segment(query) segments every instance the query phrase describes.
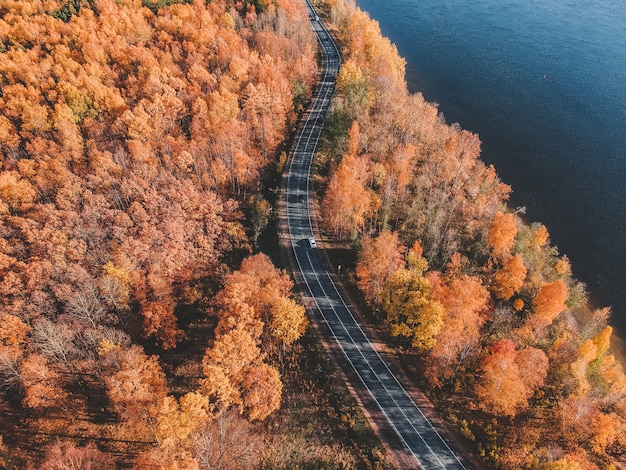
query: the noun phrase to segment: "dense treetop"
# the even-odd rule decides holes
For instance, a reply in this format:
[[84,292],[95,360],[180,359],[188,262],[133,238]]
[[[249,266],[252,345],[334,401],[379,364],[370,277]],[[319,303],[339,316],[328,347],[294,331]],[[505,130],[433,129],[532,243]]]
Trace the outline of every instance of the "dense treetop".
[[623,464],[626,445],[626,376],[610,351],[609,309],[587,310],[584,286],[573,278],[568,259],[550,244],[547,228],[538,223],[527,223],[507,205],[510,188],[499,180],[494,169],[481,162],[479,137],[445,121],[435,105],[425,102],[421,94],[408,94],[404,80],[404,64],[393,45],[381,35],[378,25],[350,2],[335,0],[324,3],[343,47],[344,63],[339,73],[337,95],[333,100],[325,144],[318,158],[318,177],[322,212],[328,236],[352,242],[358,253],[355,282],[375,314],[375,320],[386,326],[391,340],[401,349],[414,355],[416,377],[436,391],[434,395],[483,459],[502,468],[614,468]]
[[[157,461],[172,468],[197,468],[198,462],[211,458],[216,442],[199,445],[225,419],[239,429],[239,413],[249,421],[261,420],[281,406],[281,378],[272,362],[304,332],[304,310],[290,298],[291,283],[260,254],[243,264],[241,275],[231,273],[252,250],[248,235],[256,230],[242,215],[256,212],[249,196],[259,191],[263,177],[275,169],[287,135],[316,76],[315,41],[303,3],[293,0],[268,2],[99,0],[1,0],[0,7],[0,381],[2,416],[67,417],[64,423],[33,419],[27,423],[31,435],[64,433],[80,439],[109,437],[120,442],[143,441],[126,455],[140,455],[135,468],[150,468]],[[162,354],[186,341],[186,327],[198,318],[217,318],[220,327],[186,392],[172,394]],[[238,298],[237,275],[260,285],[277,281],[281,288],[260,298]],[[99,449],[60,442],[48,455],[84,455],[84,459],[101,459]],[[19,449],[34,444],[23,438],[10,453],[12,463],[26,464]],[[250,320],[236,328],[229,323],[232,314]],[[224,351],[226,346],[243,355],[238,366],[234,355]],[[217,417],[230,406],[237,412],[231,417]],[[8,446],[11,433],[1,437]]]
[[[284,142],[309,94],[316,72],[315,41],[303,3],[298,0],[250,1],[192,0],[0,0],[0,430],[0,466],[55,468],[66,458],[101,468],[202,468],[226,461],[225,468],[258,467],[260,440],[250,425],[267,419],[281,406],[283,360],[306,328],[304,311],[291,296],[292,281],[253,248],[268,221],[269,203],[260,195],[267,175],[284,164]],[[510,188],[481,160],[479,137],[445,121],[436,107],[405,88],[404,61],[372,20],[350,2],[331,0],[317,3],[342,43],[344,59],[323,145],[317,160],[321,210],[328,235],[353,242],[358,252],[355,283],[396,346],[420,359],[415,373],[441,398],[450,418],[486,461],[503,468],[614,468],[623,464],[626,445],[626,380],[620,363],[610,353],[609,309],[584,312],[585,288],[573,278],[568,259],[550,244],[546,226],[523,221],[507,204]],[[190,345],[190,324],[207,332],[194,363],[175,356]],[[60,430],[71,439],[54,441]]]

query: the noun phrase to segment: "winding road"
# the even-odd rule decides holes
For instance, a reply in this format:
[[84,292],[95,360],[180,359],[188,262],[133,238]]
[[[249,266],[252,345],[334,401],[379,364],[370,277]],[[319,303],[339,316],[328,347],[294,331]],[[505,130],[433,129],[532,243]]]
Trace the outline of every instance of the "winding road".
[[294,273],[302,289],[305,302],[309,308],[311,316],[332,344],[331,348],[339,352],[339,363],[352,388],[366,394],[367,399],[361,401],[368,415],[380,417],[380,423],[376,425],[385,443],[391,442],[409,458],[402,463],[403,468],[443,469],[462,469],[466,468],[420,409],[374,347],[359,324],[333,281],[330,269],[320,249],[309,241],[314,234],[309,201],[309,176],[314,154],[325,120],[325,116],[335,89],[335,80],[341,64],[341,56],[334,40],[307,0],[312,26],[317,36],[321,58],[321,76],[312,101],[293,147],[287,173],[282,205],[283,219],[287,219],[286,237],[293,250]]

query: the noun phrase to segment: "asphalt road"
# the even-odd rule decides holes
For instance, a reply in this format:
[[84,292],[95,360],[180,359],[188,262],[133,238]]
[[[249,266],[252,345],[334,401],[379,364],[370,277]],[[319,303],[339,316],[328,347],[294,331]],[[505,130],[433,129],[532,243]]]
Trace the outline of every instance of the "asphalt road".
[[311,105],[305,116],[305,121],[294,145],[287,176],[286,206],[288,225],[288,234],[293,250],[295,263],[294,270],[300,270],[305,299],[309,305],[316,306],[315,318],[319,318],[343,354],[342,366],[354,389],[369,391],[370,414],[383,415],[395,433],[398,441],[415,461],[414,468],[435,469],[465,469],[448,445],[420,410],[373,346],[338,290],[329,274],[330,270],[318,247],[310,247],[309,238],[314,236],[309,201],[309,174],[316,147],[335,86],[335,79],[341,64],[340,54],[334,41],[307,1],[312,26],[317,35],[321,53],[321,77]]

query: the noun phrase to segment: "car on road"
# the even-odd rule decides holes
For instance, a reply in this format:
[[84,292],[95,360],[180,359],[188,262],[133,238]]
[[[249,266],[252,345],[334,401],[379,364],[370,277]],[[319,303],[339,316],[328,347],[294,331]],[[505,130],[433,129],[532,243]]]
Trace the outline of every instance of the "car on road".
[[310,237],[308,238],[309,246],[312,248],[316,248],[316,242],[314,237]]

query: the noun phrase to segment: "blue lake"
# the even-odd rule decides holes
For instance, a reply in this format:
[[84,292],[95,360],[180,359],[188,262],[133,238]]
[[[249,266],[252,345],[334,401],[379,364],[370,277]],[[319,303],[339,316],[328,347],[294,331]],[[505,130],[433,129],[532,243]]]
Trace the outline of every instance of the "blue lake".
[[357,0],[357,5],[380,23],[383,34],[391,39],[407,62],[407,81],[412,92],[421,91],[427,100],[438,103],[447,120],[479,134],[483,145],[483,160],[494,165],[503,181],[513,186],[512,206],[527,206],[526,220],[543,222],[550,232],[552,243],[569,256],[576,277],[587,284],[591,300],[599,306],[613,306],[612,323],[622,338],[626,337],[626,0]]

